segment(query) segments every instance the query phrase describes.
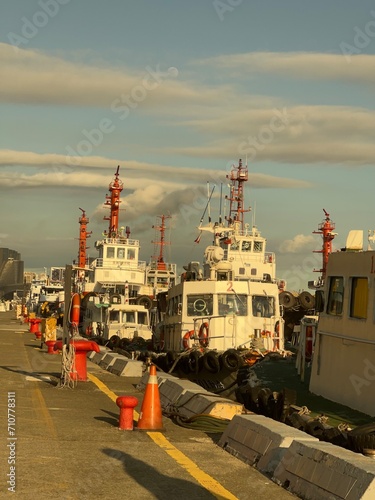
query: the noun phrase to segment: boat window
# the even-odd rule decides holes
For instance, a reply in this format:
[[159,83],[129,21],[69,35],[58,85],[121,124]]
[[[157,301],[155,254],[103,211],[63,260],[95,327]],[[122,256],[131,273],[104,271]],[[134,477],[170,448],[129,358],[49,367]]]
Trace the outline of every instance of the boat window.
[[261,241],[254,241],[254,252],[262,252],[263,250],[263,242]]
[[235,241],[231,243],[230,248],[232,250],[238,250],[239,248],[239,243]]
[[107,247],[107,258],[114,258],[115,256],[115,248],[113,247]]
[[148,324],[147,317],[147,313],[143,312],[138,312],[138,323],[143,325],[147,325]]
[[113,310],[109,312],[109,320],[113,322],[119,322],[119,311],[114,310],[113,312]]
[[363,277],[353,277],[351,280],[351,288],[350,311],[350,317],[354,318],[363,319],[367,319],[368,293],[368,282],[367,278]]
[[251,250],[251,241],[244,240],[243,242],[242,240],[242,245],[241,249],[242,251],[246,251],[250,252]]
[[245,316],[248,314],[247,309],[247,294],[239,294],[241,295],[230,293],[232,294],[218,294],[218,311],[219,315],[231,315],[235,314],[241,316]]
[[327,314],[332,315],[341,315],[343,308],[343,304],[344,282],[343,277],[337,277],[331,276],[329,283],[329,291],[327,305]]
[[135,249],[128,249],[128,259],[130,260],[134,260],[135,258]]
[[203,316],[212,315],[213,311],[213,298],[212,294],[201,294],[197,295],[189,295],[187,298],[187,304],[188,316]]
[[122,259],[125,257],[125,250],[122,248],[118,248],[117,251],[117,258]]
[[253,316],[269,318],[275,315],[275,298],[273,297],[262,295],[254,295],[252,298],[252,312]]
[[135,316],[134,312],[127,312],[126,315],[126,322],[129,323],[135,323]]

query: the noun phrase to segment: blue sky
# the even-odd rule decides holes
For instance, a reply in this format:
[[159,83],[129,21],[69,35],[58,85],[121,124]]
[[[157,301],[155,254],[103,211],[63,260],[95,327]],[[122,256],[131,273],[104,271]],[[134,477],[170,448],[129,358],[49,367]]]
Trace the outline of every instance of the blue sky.
[[[159,214],[172,215],[171,244],[165,256],[181,267],[190,260],[202,260],[206,239],[194,244],[205,203],[206,183],[216,184],[217,196],[231,164],[247,158],[250,176],[245,195],[258,228],[267,239],[268,250],[277,253],[278,274],[293,289],[306,288],[307,281],[319,277],[311,269],[320,267],[321,237],[312,233],[324,218],[323,207],[336,224],[335,248],[343,247],[349,229],[363,229],[367,248],[367,230],[375,228],[373,213],[375,102],[375,7],[372,1],[234,0],[136,0],[3,0],[0,24],[1,79],[0,190],[1,209],[0,245],[20,251],[27,270],[66,265],[78,256],[80,206],[90,218],[89,256],[96,256],[94,242],[107,227],[103,200],[118,164],[124,185],[121,221],[141,243],[141,258],[147,261],[153,253],[154,225]],[[215,196],[210,208],[214,219],[219,201]]]

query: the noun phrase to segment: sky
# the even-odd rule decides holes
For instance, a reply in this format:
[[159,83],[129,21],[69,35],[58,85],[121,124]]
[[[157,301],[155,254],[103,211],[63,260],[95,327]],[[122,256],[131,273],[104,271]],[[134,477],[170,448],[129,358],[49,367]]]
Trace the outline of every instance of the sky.
[[227,194],[226,174],[240,159],[248,165],[249,180],[245,188],[245,206],[252,207],[247,222],[255,224],[267,241],[267,251],[276,252],[278,278],[286,280],[288,289],[307,289],[307,282],[318,278],[321,265],[322,236],[313,233],[324,219],[324,208],[336,226],[335,250],[344,247],[349,229],[363,229],[366,249],[368,230],[375,229],[373,192],[375,177],[375,4],[369,0],[155,0],[2,0],[0,23],[0,206],[1,210],[0,245],[20,252],[27,271],[71,264],[78,255],[79,219],[84,209],[89,219],[88,257],[97,257],[95,243],[107,228],[105,198],[118,165],[124,186],[121,196],[120,226],[130,226],[132,237],[140,240],[140,259],[147,261],[155,254],[158,235],[153,228],[161,215],[170,215],[164,259],[178,264],[179,271],[190,261],[203,261],[204,247],[212,242],[209,234],[203,235],[199,244],[194,242],[207,202],[207,193],[213,192],[210,208],[211,219],[218,220],[221,192]]

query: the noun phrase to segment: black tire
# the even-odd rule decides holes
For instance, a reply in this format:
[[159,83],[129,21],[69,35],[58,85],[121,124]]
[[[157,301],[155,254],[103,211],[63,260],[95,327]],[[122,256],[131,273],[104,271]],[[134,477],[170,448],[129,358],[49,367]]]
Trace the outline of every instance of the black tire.
[[143,305],[148,310],[152,308],[152,301],[150,297],[146,295],[141,295],[136,299],[136,303],[139,305]]
[[279,302],[285,309],[289,309],[295,307],[297,304],[297,300],[295,296],[290,292],[286,291],[284,291],[279,294]]
[[127,338],[121,338],[119,342],[118,347],[120,347],[122,349],[126,350],[127,346],[131,343],[131,340]]
[[225,351],[220,357],[221,362],[223,367],[224,368],[231,372],[237,371],[242,364],[242,359],[238,353],[233,349],[228,349],[230,350]]
[[314,309],[315,305],[315,299],[313,295],[307,291],[303,291],[299,296],[299,301],[302,308],[307,310],[312,309]]
[[198,374],[200,365],[199,361],[202,355],[201,354],[199,351],[192,351],[189,355],[189,368],[192,373]]
[[216,352],[212,351],[209,351],[204,354],[203,361],[203,365],[206,370],[212,373],[218,373],[220,370],[220,365],[219,358]]
[[118,347],[121,339],[120,338],[118,335],[113,335],[109,340],[108,347],[110,347],[112,349],[114,347]]

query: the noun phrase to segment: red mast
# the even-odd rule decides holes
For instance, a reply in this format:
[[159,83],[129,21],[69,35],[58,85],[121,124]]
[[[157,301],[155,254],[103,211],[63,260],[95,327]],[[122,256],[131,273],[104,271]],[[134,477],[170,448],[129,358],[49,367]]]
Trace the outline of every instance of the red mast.
[[230,200],[229,216],[225,218],[228,222],[230,224],[237,221],[240,222],[242,231],[244,228],[244,213],[250,211],[250,209],[244,209],[243,204],[244,199],[243,188],[243,183],[248,180],[248,171],[247,166],[242,168],[242,161],[243,160],[239,159],[238,167],[232,166],[231,172],[226,176],[232,183],[230,190],[230,195],[225,197]]
[[315,268],[313,272],[321,272],[322,274],[321,278],[324,280],[326,274],[326,270],[329,256],[332,251],[332,242],[336,235],[337,234],[332,232],[335,228],[335,224],[331,221],[327,212],[323,209],[324,213],[326,217],[324,221],[318,226],[318,231],[313,231],[313,234],[323,234],[323,241],[322,250],[313,251],[316,253],[322,253],[322,268],[317,270]]
[[155,255],[152,257],[157,263],[157,269],[162,270],[166,270],[166,265],[164,261],[163,254],[163,249],[165,245],[169,245],[171,243],[165,241],[165,231],[166,227],[165,224],[165,220],[171,218],[171,216],[162,215],[158,217],[162,220],[160,225],[151,226],[160,232],[160,240],[152,241],[155,246],[155,254],[157,253],[157,246],[160,246],[159,255],[158,257]]
[[123,184],[119,177],[119,165],[115,174],[115,178],[109,185],[109,190],[111,193],[111,195],[106,195],[106,200],[105,205],[110,207],[110,217],[104,217],[104,220],[109,220],[109,227],[107,236],[112,238],[118,236],[119,212],[120,198],[120,194],[123,189]]
[[86,243],[87,238],[89,238],[92,233],[87,231],[86,228],[89,221],[84,210],[82,208],[78,208],[82,211],[82,215],[79,219],[80,229],[79,245],[78,264],[78,268],[85,268],[86,264],[86,252],[87,248]]

